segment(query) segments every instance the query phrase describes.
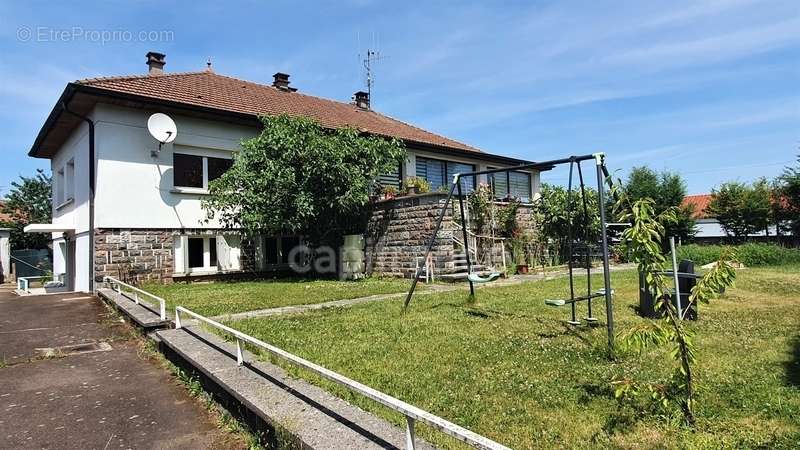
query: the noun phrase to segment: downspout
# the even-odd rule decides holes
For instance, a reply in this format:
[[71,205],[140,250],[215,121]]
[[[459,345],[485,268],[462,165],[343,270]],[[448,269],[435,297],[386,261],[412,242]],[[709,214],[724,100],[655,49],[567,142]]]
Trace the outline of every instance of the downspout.
[[95,270],[94,261],[94,210],[95,188],[95,125],[93,121],[87,117],[70,110],[63,100],[61,106],[62,110],[86,122],[89,128],[89,227],[89,260],[90,264],[89,277],[89,292],[94,292],[94,274]]

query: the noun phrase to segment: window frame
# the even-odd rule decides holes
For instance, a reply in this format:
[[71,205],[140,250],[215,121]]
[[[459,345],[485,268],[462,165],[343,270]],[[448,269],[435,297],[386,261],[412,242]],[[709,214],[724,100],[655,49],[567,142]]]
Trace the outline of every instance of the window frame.
[[[204,155],[203,155],[178,151],[173,152],[173,183],[172,191],[178,193],[208,193],[209,182],[214,180],[209,179],[209,159],[228,160],[232,167],[233,163],[233,158],[228,158],[216,156]],[[175,158],[177,155],[201,158],[201,172],[202,184],[200,187],[192,186],[181,186],[176,184],[175,178],[174,174],[176,170]]]
[[[533,200],[533,174],[529,172],[509,170],[505,170],[501,172],[490,174],[486,177],[494,194],[495,199],[504,200],[511,197],[516,198],[520,200],[527,199],[527,203]],[[528,195],[525,197],[519,197],[512,195],[511,180],[511,174],[512,172],[527,176],[528,182]],[[501,197],[496,190],[497,185],[495,180],[500,173],[505,180],[505,191]],[[487,167],[488,170],[501,169],[502,168]]]
[[[431,185],[431,191],[435,192],[443,186],[448,187],[451,185],[449,164],[470,166],[471,168],[470,172],[476,172],[476,164],[458,161],[452,161],[444,159],[433,158],[425,156],[417,156],[416,159],[415,175],[424,179]],[[441,164],[442,170],[442,176],[441,183],[434,187],[433,184],[427,175],[427,161],[433,161]],[[462,187],[464,194],[467,194],[475,189],[477,185],[477,180],[475,176],[470,176],[463,179],[465,183]],[[420,160],[426,161],[426,165],[425,176],[419,176],[419,164]],[[470,186],[466,183],[470,178],[472,181],[472,185]]]

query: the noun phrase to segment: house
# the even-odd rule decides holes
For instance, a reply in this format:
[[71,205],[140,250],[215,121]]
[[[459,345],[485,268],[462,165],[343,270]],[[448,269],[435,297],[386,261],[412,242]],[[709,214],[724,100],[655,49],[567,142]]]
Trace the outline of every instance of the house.
[[[710,203],[712,198],[712,194],[698,194],[685,196],[682,202],[682,207],[693,206],[693,212],[692,217],[696,222],[694,240],[698,242],[719,242],[729,237],[719,222],[708,209]],[[770,225],[767,230],[749,235],[748,237],[761,240],[768,240],[777,236],[775,225]]]
[[[376,135],[400,138],[408,149],[408,159],[395,172],[381,176],[381,183],[399,186],[404,178],[415,175],[426,179],[435,189],[447,183],[453,173],[519,165],[528,162],[489,153],[392,118],[371,109],[368,94],[358,91],[351,104],[308,95],[291,86],[288,74],[276,73],[270,86],[218,74],[210,66],[198,72],[174,73],[165,72],[165,54],[150,52],[146,54],[147,74],[85,79],[68,83],[40,130],[29,152],[30,157],[51,159],[53,178],[53,223],[29,225],[25,231],[52,233],[55,274],[64,274],[70,288],[87,292],[105,275],[135,274],[138,279],[183,280],[202,276],[273,270],[286,265],[286,249],[298,243],[300,236],[245,237],[222,228],[215,220],[208,221],[200,205],[209,183],[228,168],[242,140],[259,134],[258,114],[286,114],[313,118],[326,127],[352,127]],[[511,195],[529,199],[540,189],[537,171],[513,172],[494,181],[500,196]],[[161,147],[149,134],[145,125],[149,116],[157,111],[170,115],[177,124],[177,139]],[[470,187],[487,179],[468,180]]]

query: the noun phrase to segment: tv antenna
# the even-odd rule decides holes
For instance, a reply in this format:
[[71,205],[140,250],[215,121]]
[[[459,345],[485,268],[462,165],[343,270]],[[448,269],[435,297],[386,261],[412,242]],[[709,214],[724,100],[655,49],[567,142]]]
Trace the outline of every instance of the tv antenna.
[[149,132],[153,138],[159,142],[158,150],[151,151],[151,157],[157,157],[161,150],[163,144],[166,144],[174,141],[177,135],[177,130],[175,122],[167,115],[163,113],[154,113],[148,118],[147,127]]

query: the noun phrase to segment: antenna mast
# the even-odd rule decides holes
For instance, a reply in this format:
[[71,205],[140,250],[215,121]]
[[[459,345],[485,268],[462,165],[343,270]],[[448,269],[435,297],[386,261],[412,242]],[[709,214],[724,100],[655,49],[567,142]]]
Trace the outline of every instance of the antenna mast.
[[383,58],[380,53],[380,52],[368,49],[365,57],[362,61],[364,67],[365,73],[367,92],[371,97],[371,91],[374,83],[373,64]]

